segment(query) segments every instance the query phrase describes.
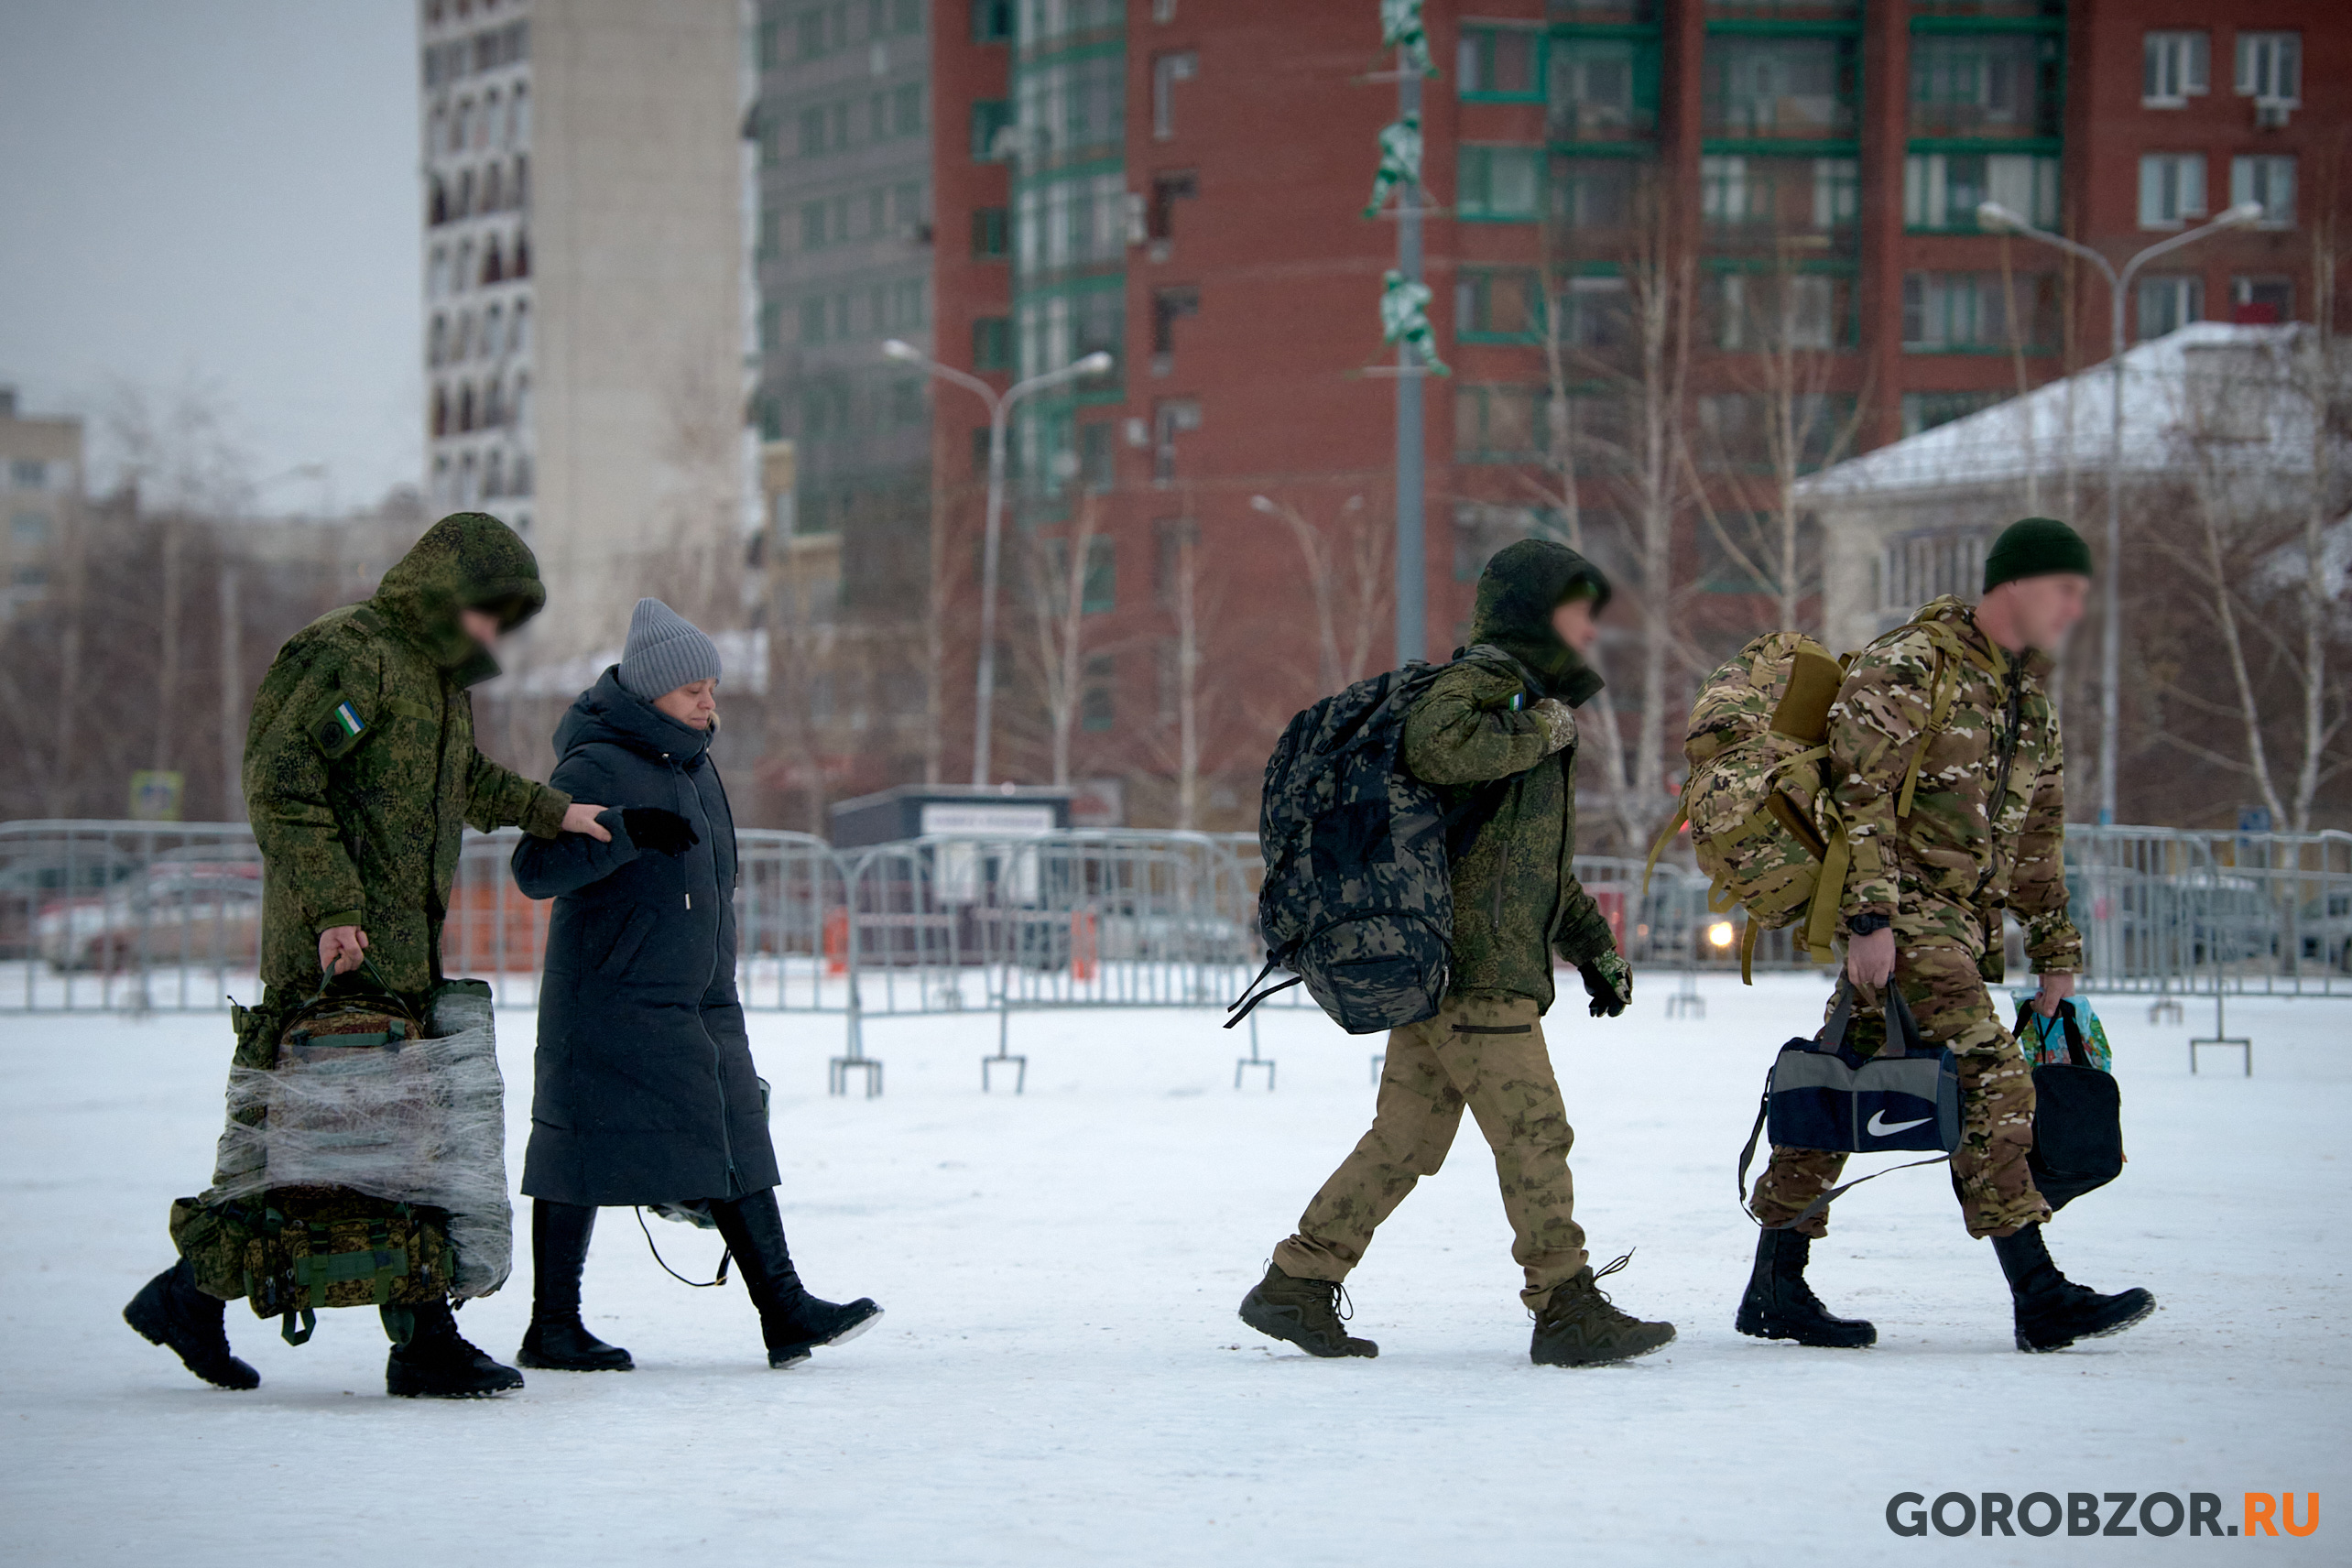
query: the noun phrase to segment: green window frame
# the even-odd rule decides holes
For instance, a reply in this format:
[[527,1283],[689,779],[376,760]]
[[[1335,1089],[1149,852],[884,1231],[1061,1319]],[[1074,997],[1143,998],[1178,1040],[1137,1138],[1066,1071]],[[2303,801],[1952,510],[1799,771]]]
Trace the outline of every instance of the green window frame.
[[1541,102],[1544,95],[1544,35],[1536,27],[1498,24],[1464,23],[1457,39],[1457,95],[1465,102]]
[[[1081,605],[1083,614],[1107,614],[1116,608],[1116,540],[1113,538],[1097,533],[1089,539],[1081,589]],[[1094,474],[1083,463],[1088,438],[1100,431],[1099,440],[1105,452],[1110,451],[1108,422],[1100,422],[1081,427],[1082,470],[1092,483]]]
[[1776,156],[1738,150],[1706,152],[1700,158],[1701,219],[1710,244],[1776,244],[1791,237],[1842,239],[1848,249],[1857,242],[1861,189],[1858,158],[1843,156]]
[[1455,459],[1463,463],[1508,463],[1535,461],[1541,456],[1545,428],[1544,408],[1548,392],[1542,387],[1499,384],[1466,384],[1454,387]]
[[1009,210],[1005,207],[979,207],[971,212],[973,259],[992,260],[1007,259],[1011,249],[1011,225]]
[[1008,372],[1013,368],[1014,344],[1011,317],[1006,316],[984,316],[974,319],[971,328],[973,369],[979,372]]
[[899,136],[920,136],[924,131],[923,82],[909,82],[896,87],[891,93],[891,134]]
[[971,7],[971,40],[976,44],[1010,43],[1015,38],[1015,0],[973,0]]
[[1455,341],[1466,343],[1529,343],[1541,341],[1543,331],[1543,294],[1541,273],[1525,267],[1466,267],[1457,274],[1455,285]]
[[1545,181],[1545,150],[1540,147],[1522,145],[1464,144],[1458,148],[1455,214],[1459,220],[1476,222],[1532,222],[1539,218]]
[[1976,208],[1984,201],[1995,201],[2023,215],[2038,226],[2053,229],[2061,220],[2061,159],[2053,155],[2016,152],[1912,152],[1905,158],[1904,223],[1907,231],[1924,233],[1979,233]]
[[1013,107],[1009,100],[985,99],[972,102],[969,118],[970,155],[974,161],[982,162],[1002,161],[993,150],[999,134],[1013,125]]
[[1901,284],[1901,349],[1906,354],[2009,354],[2020,348],[2027,354],[2040,356],[2053,353],[2058,333],[2057,278],[2053,273],[2017,271],[2008,279],[2020,309],[2029,316],[2019,344],[2011,343],[2003,273],[1991,271],[1907,271]]
[[1079,715],[1081,728],[1090,732],[1106,732],[1116,728],[1116,657],[1108,654],[1090,656],[1085,661]]
[[1706,35],[1703,67],[1702,136],[1710,141],[1851,141],[1857,133],[1861,65],[1860,38],[1848,32],[1804,34],[1711,31]]
[[1545,68],[1546,136],[1554,143],[1615,142],[1650,137],[1657,128],[1660,96],[1660,49],[1654,38],[1609,35],[1561,34],[1550,39]]
[[1908,133],[1915,137],[2003,140],[2053,138],[2061,135],[2063,103],[2063,38],[2052,32],[1935,32],[1916,33],[1909,41]]

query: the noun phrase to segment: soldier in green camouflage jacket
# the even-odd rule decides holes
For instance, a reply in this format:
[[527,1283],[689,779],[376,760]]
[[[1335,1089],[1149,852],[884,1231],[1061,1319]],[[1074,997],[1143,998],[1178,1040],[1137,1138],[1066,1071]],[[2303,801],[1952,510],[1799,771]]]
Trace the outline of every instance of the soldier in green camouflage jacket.
[[1530,1356],[1541,1364],[1592,1364],[1648,1353],[1672,1339],[1671,1324],[1642,1323],[1615,1310],[1597,1288],[1573,1208],[1567,1154],[1573,1139],[1539,1021],[1553,1001],[1553,956],[1580,967],[1595,1017],[1622,1013],[1632,982],[1605,917],[1573,876],[1575,707],[1600,691],[1601,681],[1582,659],[1610,591],[1598,569],[1559,544],[1526,539],[1497,553],[1480,581],[1471,643],[1421,698],[1404,724],[1403,765],[1437,790],[1448,814],[1454,906],[1448,992],[1434,1018],[1390,1032],[1374,1126],[1316,1195],[1241,1310],[1251,1325],[1321,1356],[1374,1356],[1376,1345],[1346,1334],[1335,1312],[1339,1283],[1360,1260],[1378,1224],[1446,1157],[1466,1105],[1492,1149],[1524,1284],[1520,1299],[1538,1318]]
[[[2022,920],[2045,1016],[2073,992],[2083,944],[2069,918],[2063,860],[2063,749],[2046,684],[2051,657],[2080,614],[2091,568],[2087,549],[2071,528],[2050,519],[2026,519],[2006,531],[1987,558],[1985,599],[1975,608],[1950,596],[1935,601],[1853,659],[1829,713],[1828,760],[1835,806],[1854,856],[1839,909],[1847,938],[1847,976],[1866,996],[1848,1040],[1867,1053],[1884,1040],[1884,1019],[1872,996],[1893,976],[1927,1040],[1955,1051],[1963,1095],[1962,1144],[1950,1157],[1952,1178],[1969,1235],[1993,1238],[2014,1280],[2038,1260],[2035,1302],[2019,1296],[2020,1345],[2055,1274],[2039,1236],[2050,1211],[2029,1170],[2036,1107],[2031,1073],[1986,987],[2001,977],[2001,911]],[[1866,1345],[1876,1337],[1869,1323],[1829,1316],[1802,1280],[1809,1239],[1826,1234],[1826,1209],[1813,1204],[1837,1182],[1844,1154],[1778,1146],[1752,1196],[1752,1210],[1767,1228],[1737,1325],[1746,1333],[1829,1345]]]
[[[570,831],[610,836],[593,819],[602,811],[488,761],[475,749],[469,689],[497,671],[490,646],[539,611],[546,598],[530,550],[507,526],[484,513],[456,513],[433,524],[366,602],[332,611],[289,638],[267,674],[254,703],[242,781],[264,866],[260,1005],[241,1012],[235,1061],[243,1067],[271,1067],[285,1024],[330,978],[363,969],[422,1017],[441,975],[440,942],[466,823],[485,831],[516,823],[541,838]],[[458,1338],[446,1301],[384,1311],[396,1346],[387,1380],[395,1392],[475,1394],[520,1385],[521,1377]],[[198,1376],[229,1388],[253,1388],[258,1376],[229,1352],[219,1300],[201,1293],[186,1258],[142,1290],[125,1315],[147,1338],[171,1346]]]

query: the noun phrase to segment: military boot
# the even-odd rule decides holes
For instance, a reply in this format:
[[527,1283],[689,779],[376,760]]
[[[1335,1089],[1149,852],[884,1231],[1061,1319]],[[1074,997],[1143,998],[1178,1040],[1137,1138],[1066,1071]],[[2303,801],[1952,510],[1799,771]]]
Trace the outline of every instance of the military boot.
[[1737,1312],[1735,1325],[1738,1333],[1759,1338],[1791,1340],[1804,1345],[1858,1349],[1876,1343],[1875,1326],[1867,1321],[1844,1319],[1831,1314],[1812,1290],[1802,1274],[1809,1259],[1809,1237],[1789,1229],[1766,1229],[1760,1232],[1753,1271]]
[[1596,1281],[1625,1268],[1629,1261],[1630,1252],[1596,1272],[1588,1266],[1554,1290],[1543,1308],[1537,1312],[1530,1358],[1539,1366],[1592,1366],[1627,1360],[1659,1350],[1674,1339],[1676,1331],[1671,1323],[1640,1321],[1617,1309]]
[[789,1256],[773,1189],[765,1189],[744,1199],[709,1203],[712,1215],[734,1256],[758,1312],[770,1368],[787,1369],[810,1360],[814,1348],[842,1345],[870,1329],[884,1311],[869,1298],[840,1304],[817,1297],[804,1288]]
[[237,1390],[254,1389],[261,1382],[256,1370],[233,1354],[224,1331],[224,1302],[201,1291],[195,1286],[191,1266],[184,1258],[149,1281],[124,1309],[124,1321],[150,1342],[173,1349],[191,1373],[219,1387]]
[[1348,1335],[1338,1304],[1345,1291],[1338,1281],[1293,1277],[1269,1263],[1265,1278],[1246,1295],[1238,1312],[1245,1323],[1267,1335],[1291,1343],[1317,1357],[1377,1357],[1379,1349],[1375,1342]]
[[633,1360],[626,1349],[603,1342],[586,1329],[581,1316],[581,1279],[596,1212],[593,1207],[534,1199],[532,1220],[533,1302],[531,1321],[517,1356],[517,1365],[533,1369],[592,1371],[633,1369]]
[[396,1340],[387,1366],[387,1393],[399,1397],[471,1398],[491,1396],[525,1386],[521,1373],[496,1361],[461,1337],[449,1302],[438,1301],[408,1307],[389,1306],[380,1309],[387,1330]]
[[1993,1246],[2013,1293],[2015,1345],[2020,1352],[2038,1353],[2063,1349],[2079,1339],[2116,1334],[2138,1323],[2155,1310],[2153,1294],[2140,1287],[2108,1296],[2065,1279],[2050,1258],[2040,1224],[2025,1225],[2009,1236],[1993,1238]]

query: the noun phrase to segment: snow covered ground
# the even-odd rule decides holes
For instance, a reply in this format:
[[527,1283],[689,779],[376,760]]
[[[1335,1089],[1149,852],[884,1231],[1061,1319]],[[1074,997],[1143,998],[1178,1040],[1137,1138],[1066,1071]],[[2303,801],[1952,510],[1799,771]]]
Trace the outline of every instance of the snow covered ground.
[[[1607,1026],[1557,1009],[1553,1047],[1579,1139],[1573,1163],[1596,1258],[1640,1248],[1612,1287],[1628,1307],[1682,1326],[1670,1351],[1624,1368],[1532,1368],[1490,1163],[1467,1123],[1452,1164],[1403,1206],[1352,1282],[1356,1328],[1382,1343],[1377,1361],[1316,1362],[1247,1331],[1232,1310],[1316,1185],[1369,1117],[1368,1047],[1300,1012],[1267,1018],[1279,1091],[1231,1086],[1237,1041],[1204,1012],[1021,1015],[1012,1033],[1031,1062],[1026,1095],[978,1092],[990,1016],[873,1022],[867,1048],[889,1062],[886,1098],[828,1100],[822,1089],[839,1020],[755,1016],[795,1253],[816,1290],[880,1299],[889,1314],[874,1333],[792,1373],[768,1373],[742,1290],[687,1290],[657,1269],[627,1211],[606,1212],[586,1279],[591,1326],[636,1354],[632,1375],[532,1374],[527,1389],[490,1404],[387,1401],[373,1313],[329,1312],[303,1348],[233,1304],[231,1335],[266,1381],[247,1395],[204,1388],[119,1322],[121,1303],[169,1258],[165,1208],[208,1175],[228,1042],[219,1017],[0,1017],[0,1514],[10,1563],[248,1563],[259,1558],[587,1564],[685,1561],[808,1564],[1670,1563],[2140,1562],[2203,1556],[2203,1538],[1897,1539],[1884,1517],[1896,1492],[2216,1492],[2237,1524],[2246,1490],[2328,1494],[2318,1535],[2276,1545],[2310,1561],[2351,1562],[2352,1362],[2344,1291],[2352,1230],[2351,1011],[2343,1002],[2245,1002],[2229,1023],[2256,1040],[2254,1078],[2219,1054],[2191,1078],[2184,1042],[2211,1015],[2158,1028],[2121,997],[2107,1009],[2125,1094],[2129,1170],[2052,1227],[2060,1266],[2102,1289],[2146,1283],[2163,1310],[2129,1335],[2041,1358],[2010,1349],[2005,1291],[1989,1247],[1965,1240],[1940,1172],[1904,1172],[1846,1199],[1813,1276],[1832,1306],[1876,1319],[1881,1343],[1859,1355],[1757,1344],[1730,1329],[1754,1235],[1734,1203],[1731,1170],[1771,1046],[1818,1017],[1815,980],[1706,981],[1704,1021],[1662,1018],[1671,976],[1648,975],[1635,1012]],[[506,1290],[461,1315],[479,1344],[510,1356],[528,1319],[528,1258]],[[500,1015],[519,1171],[532,1016]],[[685,1271],[716,1263],[711,1238],[655,1221],[666,1254]]]

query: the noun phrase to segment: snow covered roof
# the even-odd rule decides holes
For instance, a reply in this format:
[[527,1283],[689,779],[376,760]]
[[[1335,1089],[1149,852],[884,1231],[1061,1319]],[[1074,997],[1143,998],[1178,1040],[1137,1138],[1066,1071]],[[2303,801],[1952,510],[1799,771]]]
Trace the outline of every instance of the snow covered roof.
[[[2131,348],[2123,355],[2123,467],[2127,472],[2153,473],[2181,466],[2183,437],[2198,426],[2212,433],[2224,422],[2242,427],[2227,432],[2234,465],[2310,471],[2308,419],[2295,417],[2300,399],[2281,396],[2287,348],[2295,341],[2298,327],[2198,322]],[[2114,380],[2108,361],[1819,472],[1798,483],[1798,496],[1816,503],[1890,492],[1923,492],[2020,482],[2031,473],[2052,476],[2067,468],[2070,444],[2076,471],[2096,475],[2107,464]]]

